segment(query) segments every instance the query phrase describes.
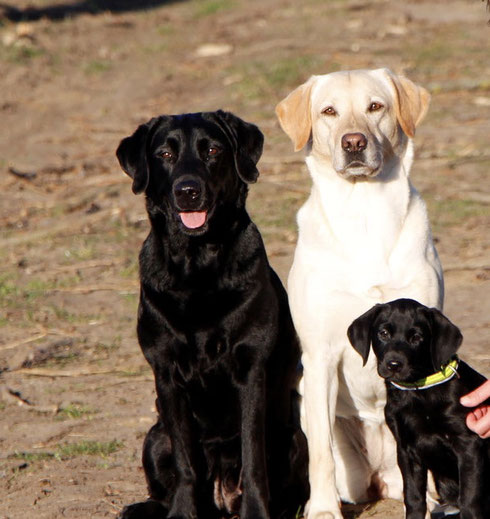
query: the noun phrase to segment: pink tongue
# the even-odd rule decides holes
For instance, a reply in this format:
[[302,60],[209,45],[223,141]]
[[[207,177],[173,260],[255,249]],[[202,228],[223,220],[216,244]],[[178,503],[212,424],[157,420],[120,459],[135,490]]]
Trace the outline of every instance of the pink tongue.
[[193,229],[203,226],[206,221],[207,213],[206,211],[198,211],[196,212],[183,212],[179,213],[181,219],[183,224],[188,228]]

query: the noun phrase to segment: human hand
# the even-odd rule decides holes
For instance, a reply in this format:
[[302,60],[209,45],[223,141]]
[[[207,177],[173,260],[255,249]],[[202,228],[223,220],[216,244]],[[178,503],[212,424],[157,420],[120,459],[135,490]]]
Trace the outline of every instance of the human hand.
[[476,407],[477,406],[490,397],[490,380],[487,380],[485,383],[470,393],[464,396],[460,400],[461,404],[467,407],[475,407],[467,416],[466,421],[467,427],[484,439],[490,438],[490,405],[483,405],[479,407]]

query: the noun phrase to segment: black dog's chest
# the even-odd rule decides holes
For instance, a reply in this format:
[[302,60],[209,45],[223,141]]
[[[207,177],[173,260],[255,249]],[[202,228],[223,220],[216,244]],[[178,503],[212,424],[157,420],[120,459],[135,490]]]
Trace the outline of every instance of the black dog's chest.
[[457,475],[457,458],[456,454],[461,445],[461,438],[470,432],[465,432],[464,417],[454,414],[454,408],[446,403],[417,395],[405,395],[405,404],[397,408],[394,416],[398,424],[398,440],[403,448],[412,453],[414,457],[423,460],[423,464],[429,469],[438,473],[443,472],[449,475]]
[[240,422],[239,411],[240,407],[238,390],[231,377],[226,364],[220,363],[206,372],[199,371],[187,382],[185,390],[195,419],[203,432],[203,436],[212,439],[217,436],[224,439],[232,437],[240,431],[236,428]]

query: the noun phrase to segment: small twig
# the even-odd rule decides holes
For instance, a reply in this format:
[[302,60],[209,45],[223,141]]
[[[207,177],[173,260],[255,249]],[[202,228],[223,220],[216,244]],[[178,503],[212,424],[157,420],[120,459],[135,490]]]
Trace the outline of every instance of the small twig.
[[467,265],[461,264],[463,265],[451,265],[447,267],[443,268],[443,272],[445,273],[453,271],[472,271],[483,270],[485,271],[490,270],[490,265]]
[[39,340],[49,335],[58,335],[66,337],[71,337],[75,338],[80,336],[79,334],[58,329],[51,328],[49,329],[44,329],[40,328],[43,330],[32,336],[22,340],[17,341],[4,345],[0,346],[0,351],[2,351],[15,348],[15,347]]
[[71,377],[86,376],[106,374],[115,374],[120,373],[124,370],[110,369],[101,369],[95,370],[89,369],[67,370],[59,370],[44,368],[20,368],[22,369],[12,370],[17,373],[34,376],[55,378],[58,377]]
[[21,391],[14,390],[10,388],[7,387],[7,390],[10,395],[16,398],[23,404],[25,404],[31,406],[33,405],[28,399],[24,398],[20,392]]
[[4,351],[10,349],[12,349],[25,344],[36,341],[45,337],[48,335],[48,332],[42,332],[23,340],[17,341],[14,342],[6,345],[0,346],[0,351]]
[[33,180],[37,177],[37,173],[35,172],[23,172],[13,167],[9,167],[8,170],[9,173],[19,178],[26,180]]
[[123,263],[123,260],[114,260],[105,261],[97,260],[82,262],[74,264],[59,266],[52,269],[46,269],[42,266],[35,268],[29,267],[30,271],[34,273],[41,271],[46,274],[52,273],[65,272],[75,271],[87,269],[91,268],[104,267],[111,267]]
[[98,291],[115,291],[129,293],[135,293],[138,286],[137,282],[123,286],[120,284],[105,284],[84,286],[66,287],[60,287],[47,290],[46,292],[65,292],[74,293],[85,294]]

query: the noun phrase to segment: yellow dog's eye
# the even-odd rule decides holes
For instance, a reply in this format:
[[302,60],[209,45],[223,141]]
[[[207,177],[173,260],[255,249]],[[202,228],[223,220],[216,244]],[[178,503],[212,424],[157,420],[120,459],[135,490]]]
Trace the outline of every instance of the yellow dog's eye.
[[377,102],[372,102],[369,107],[369,111],[372,112],[374,112],[379,110],[384,107],[383,106],[381,103]]
[[334,116],[338,114],[337,113],[335,109],[331,106],[329,106],[322,110],[322,114],[330,116]]

